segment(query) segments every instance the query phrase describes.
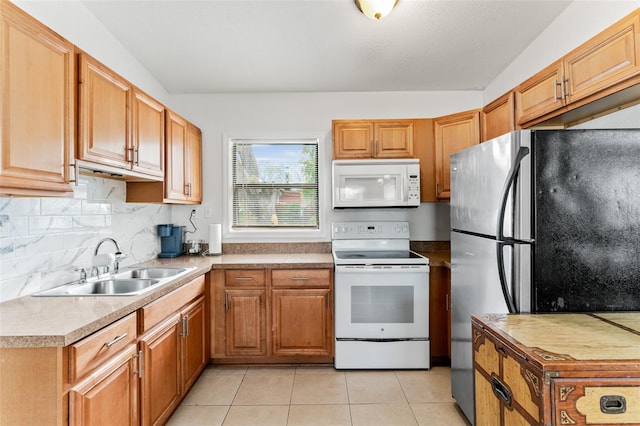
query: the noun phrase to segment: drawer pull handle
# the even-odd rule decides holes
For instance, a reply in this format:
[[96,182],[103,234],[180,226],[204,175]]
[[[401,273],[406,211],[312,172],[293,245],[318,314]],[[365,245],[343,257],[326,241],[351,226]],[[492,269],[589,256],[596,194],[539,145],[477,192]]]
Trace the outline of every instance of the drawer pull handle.
[[600,408],[602,413],[607,414],[621,414],[626,412],[626,400],[624,396],[620,395],[605,395],[600,398]]
[[254,277],[235,277],[235,280],[238,281],[250,281],[254,280]]
[[305,280],[309,280],[309,278],[307,277],[292,277],[291,280],[296,280],[300,281]]
[[506,405],[510,408],[512,401],[512,395],[508,388],[496,377],[492,377],[492,389],[494,393],[499,399],[503,400]]
[[126,337],[127,337],[127,333],[122,334],[124,335],[117,336],[111,341],[104,344],[104,346],[109,347],[110,347]]

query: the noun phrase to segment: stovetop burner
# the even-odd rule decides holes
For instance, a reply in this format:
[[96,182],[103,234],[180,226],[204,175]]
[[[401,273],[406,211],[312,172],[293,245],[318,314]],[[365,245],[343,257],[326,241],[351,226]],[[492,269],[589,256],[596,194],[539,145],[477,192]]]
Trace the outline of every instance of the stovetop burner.
[[381,251],[335,251],[335,256],[339,259],[378,259],[382,260],[387,259],[419,259],[423,257],[411,251]]

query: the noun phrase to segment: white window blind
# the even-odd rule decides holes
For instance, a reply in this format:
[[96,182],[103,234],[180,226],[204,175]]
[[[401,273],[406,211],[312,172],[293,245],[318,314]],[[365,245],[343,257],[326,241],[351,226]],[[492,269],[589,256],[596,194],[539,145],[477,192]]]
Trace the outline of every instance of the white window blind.
[[305,140],[270,141],[260,140],[246,140],[232,139],[232,178],[233,228],[319,228],[318,211],[318,143],[317,139]]

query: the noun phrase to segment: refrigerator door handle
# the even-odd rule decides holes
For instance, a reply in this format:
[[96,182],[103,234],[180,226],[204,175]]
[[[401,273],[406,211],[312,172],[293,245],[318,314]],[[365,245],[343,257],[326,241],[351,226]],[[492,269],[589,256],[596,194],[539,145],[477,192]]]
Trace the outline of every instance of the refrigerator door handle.
[[496,232],[496,237],[498,241],[505,241],[504,230],[504,219],[506,211],[506,207],[509,193],[511,188],[514,184],[522,161],[530,152],[529,148],[525,147],[520,147],[515,157],[506,179],[506,180],[500,199],[499,210],[498,214]]
[[503,250],[505,246],[513,246],[513,243],[509,242],[498,241],[496,242],[497,254],[497,259],[498,273],[501,287],[503,295],[509,311],[509,313],[519,313],[519,310],[516,305],[507,283],[506,276],[504,260],[504,255]]

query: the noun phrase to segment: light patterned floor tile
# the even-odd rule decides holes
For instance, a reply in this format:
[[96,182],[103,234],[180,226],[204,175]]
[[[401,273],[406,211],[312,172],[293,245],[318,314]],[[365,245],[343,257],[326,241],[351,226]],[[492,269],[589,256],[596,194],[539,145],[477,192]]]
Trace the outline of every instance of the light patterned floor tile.
[[451,396],[450,369],[445,367],[435,367],[428,371],[398,371],[396,374],[404,392],[407,398],[410,403],[450,402],[456,402]]
[[314,366],[308,365],[310,366],[297,366],[295,375],[312,374],[321,374],[336,375],[340,375],[344,376],[345,372],[341,370],[337,370],[332,366]]
[[469,424],[454,403],[419,403],[410,405],[420,426],[469,426]]
[[233,374],[245,375],[249,367],[242,366],[208,366],[203,372],[203,374],[218,374],[220,375]]
[[406,399],[396,375],[392,372],[382,372],[369,371],[365,372],[346,372],[346,378],[349,401],[351,404],[374,403],[390,404],[407,403]]
[[294,380],[293,391],[291,400],[291,404],[348,404],[348,399],[346,383],[344,375],[322,374],[305,374],[299,375],[297,374]]
[[349,405],[345,404],[343,405],[291,405],[287,426],[351,426],[351,419]]
[[283,426],[287,425],[289,405],[274,405],[272,406],[234,406],[230,407],[229,411],[223,423],[224,426]]
[[181,405],[231,405],[232,402],[242,382],[244,376],[236,374],[230,375],[202,374],[192,388],[182,401]]
[[262,374],[253,376],[245,375],[234,400],[232,405],[286,405],[290,404],[294,375],[285,375],[281,374],[271,375]]
[[295,375],[296,367],[286,366],[269,366],[265,367],[248,367],[246,372],[246,376],[262,376],[266,375],[270,376],[277,375],[291,376]]
[[412,426],[417,425],[415,418],[409,404],[351,404],[350,408],[352,421],[352,426]]
[[167,426],[218,426],[222,425],[229,408],[228,406],[180,406],[174,413],[168,421]]

